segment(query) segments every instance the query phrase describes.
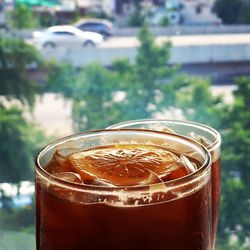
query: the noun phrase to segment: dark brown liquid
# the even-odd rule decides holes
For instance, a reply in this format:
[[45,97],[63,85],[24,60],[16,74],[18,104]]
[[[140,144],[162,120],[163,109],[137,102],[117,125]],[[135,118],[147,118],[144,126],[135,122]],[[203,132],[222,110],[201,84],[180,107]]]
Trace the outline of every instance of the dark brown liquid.
[[213,245],[215,244],[217,231],[218,221],[219,216],[220,198],[220,184],[221,166],[221,162],[220,158],[213,162],[212,165],[212,232],[213,234],[212,239]]
[[[200,187],[199,189],[185,196],[169,201],[168,196],[161,192],[156,192],[151,198],[150,202],[139,198],[137,202],[128,201],[128,204],[102,203],[98,202],[102,197],[95,196],[61,187],[52,186],[48,187],[39,180],[36,181],[37,222],[37,250],[98,250],[102,249],[125,250],[161,250],[165,249],[172,250],[211,250],[211,187],[210,183]],[[51,171],[55,162],[52,161],[47,168]],[[106,200],[111,200],[116,201],[116,197],[108,196]],[[84,200],[88,200],[88,202],[80,203]]]

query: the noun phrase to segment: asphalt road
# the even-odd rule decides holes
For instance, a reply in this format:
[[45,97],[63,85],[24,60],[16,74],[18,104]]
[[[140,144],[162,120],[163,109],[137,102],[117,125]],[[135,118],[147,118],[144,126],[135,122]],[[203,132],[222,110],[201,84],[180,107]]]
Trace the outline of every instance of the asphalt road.
[[[212,45],[235,44],[250,44],[250,34],[221,34],[213,35],[209,34],[211,35],[192,35],[180,36],[182,35],[174,36],[159,36],[155,39],[157,44],[162,44],[162,43],[167,41],[171,42],[172,46],[181,46],[208,45]],[[114,37],[109,39],[103,43],[98,47],[103,48],[122,48],[137,47],[139,44],[138,39],[135,37]]]
[[[161,44],[167,41],[171,42],[172,46],[186,46],[205,45],[203,46],[210,45],[215,45],[246,44],[250,44],[250,34],[214,34],[216,35],[208,34],[203,35],[189,35],[183,36],[179,35],[173,36],[156,36],[156,44]],[[103,49],[108,48],[136,48],[139,44],[137,37],[111,37],[98,46]],[[27,42],[31,44],[35,44],[35,39],[26,39]],[[70,42],[67,46],[71,46]]]

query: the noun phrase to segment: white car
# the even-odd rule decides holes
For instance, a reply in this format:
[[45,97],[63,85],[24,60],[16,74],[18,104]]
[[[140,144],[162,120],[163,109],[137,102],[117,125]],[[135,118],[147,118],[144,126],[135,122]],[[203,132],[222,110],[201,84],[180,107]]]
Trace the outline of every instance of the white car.
[[34,39],[35,37],[35,41],[40,47],[47,48],[45,47],[55,48],[55,47],[63,45],[70,46],[80,45],[85,46],[95,46],[99,44],[104,40],[102,35],[99,34],[94,32],[85,32],[75,27],[66,25],[61,25],[63,26],[53,26],[42,32],[36,30],[33,34]]

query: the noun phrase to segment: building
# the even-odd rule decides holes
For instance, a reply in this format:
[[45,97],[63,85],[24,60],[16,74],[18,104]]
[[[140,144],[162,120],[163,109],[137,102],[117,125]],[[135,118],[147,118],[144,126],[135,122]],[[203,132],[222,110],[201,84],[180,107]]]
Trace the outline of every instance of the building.
[[217,25],[221,23],[221,20],[217,17],[215,13],[212,12],[213,5],[215,0],[179,0],[180,3],[182,7],[180,11],[180,12],[182,19],[182,23],[186,25]]
[[221,23],[221,20],[212,12],[212,8],[215,0],[137,0],[115,0],[114,3],[115,14],[120,18],[121,16],[128,17],[135,10],[135,6],[139,4],[143,7],[144,10],[151,12],[150,17],[153,25],[157,25],[161,21],[157,21],[165,17],[166,15],[169,19],[171,24],[196,25],[216,25]]

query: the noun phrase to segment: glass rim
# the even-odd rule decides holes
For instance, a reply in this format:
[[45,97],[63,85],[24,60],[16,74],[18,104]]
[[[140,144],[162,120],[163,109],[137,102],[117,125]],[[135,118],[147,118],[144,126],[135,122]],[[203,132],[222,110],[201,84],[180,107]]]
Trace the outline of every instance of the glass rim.
[[[35,171],[39,173],[42,177],[58,185],[76,190],[77,191],[91,190],[98,191],[120,191],[124,190],[129,191],[138,191],[143,190],[147,187],[160,187],[164,184],[168,184],[168,186],[176,186],[190,182],[190,180],[194,180],[200,176],[204,175],[211,167],[211,155],[207,148],[203,146],[203,145],[188,137],[177,134],[168,133],[159,131],[155,131],[146,129],[136,129],[131,128],[127,129],[109,129],[93,130],[77,133],[67,136],[61,138],[53,141],[48,144],[40,150],[35,159]],[[204,159],[199,169],[194,172],[180,178],[168,181],[157,183],[141,185],[127,186],[113,186],[95,185],[80,183],[76,183],[64,180],[49,173],[44,169],[40,163],[40,159],[47,151],[60,144],[65,142],[70,139],[76,139],[80,136],[84,137],[91,134],[120,132],[121,131],[134,132],[138,132],[138,131],[165,136],[166,135],[172,137],[178,138],[199,147],[202,151],[204,155]]]
[[[215,129],[210,126],[202,124],[202,123],[184,120],[166,119],[138,119],[136,120],[130,120],[118,123],[112,125],[107,127],[107,129],[125,129],[129,127],[124,127],[125,125],[127,126],[143,124],[158,123],[156,122],[165,123],[171,123],[186,126],[192,126],[207,132],[211,134],[214,138],[214,139],[210,145],[206,146],[207,149],[212,151],[213,150],[217,147],[221,145],[221,136],[219,132]],[[180,135],[186,137],[188,137],[189,139],[189,137],[185,135]],[[137,129],[141,129],[139,128],[134,128]],[[150,130],[152,129],[147,129]]]

